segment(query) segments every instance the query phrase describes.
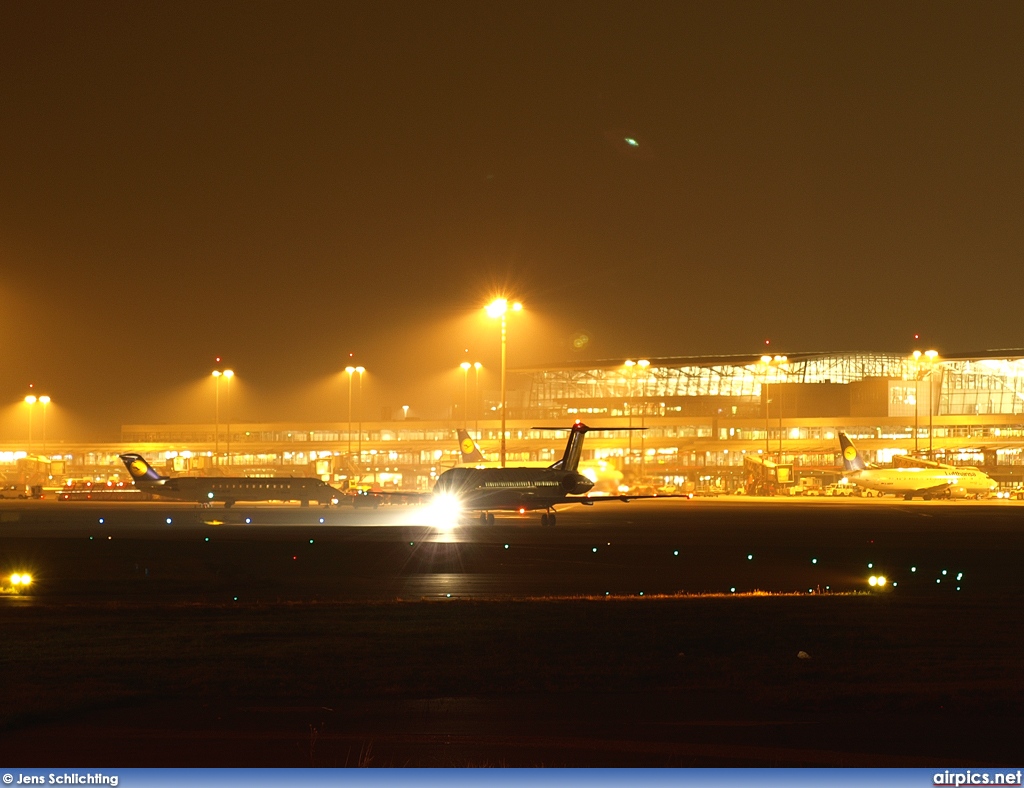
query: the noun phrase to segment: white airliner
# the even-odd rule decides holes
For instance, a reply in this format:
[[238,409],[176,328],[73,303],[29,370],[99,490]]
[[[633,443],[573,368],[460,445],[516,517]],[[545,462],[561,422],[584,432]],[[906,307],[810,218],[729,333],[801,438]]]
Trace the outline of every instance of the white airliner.
[[944,465],[932,462],[922,462],[919,467],[869,468],[848,437],[840,431],[839,436],[844,468],[849,481],[861,488],[903,496],[907,501],[919,496],[926,500],[937,498],[959,498],[988,495],[996,490],[998,484],[977,468]]

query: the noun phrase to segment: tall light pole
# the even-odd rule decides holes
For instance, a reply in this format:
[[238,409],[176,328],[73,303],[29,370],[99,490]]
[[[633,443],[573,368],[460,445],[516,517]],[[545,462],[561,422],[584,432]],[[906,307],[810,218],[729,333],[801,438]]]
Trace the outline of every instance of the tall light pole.
[[230,369],[223,371],[223,376],[226,381],[226,413],[227,417],[226,434],[226,449],[227,463],[230,467],[231,461],[230,448],[231,412],[230,385],[235,373]]
[[[507,403],[506,384],[507,338],[507,313],[510,307],[506,298],[497,298],[485,307],[486,314],[492,318],[500,318],[501,324],[501,359],[500,392],[501,425],[500,444],[500,467],[504,468],[506,463],[506,407]],[[511,305],[512,311],[522,311],[522,303],[516,302]]]
[[646,399],[646,371],[650,363],[647,359],[641,359],[636,363],[644,375],[642,379],[641,406],[641,431],[640,435],[641,443],[641,482],[643,485],[645,478],[645,429],[644,431],[645,423]]
[[[760,360],[764,367],[765,413],[765,458],[770,457],[769,436],[769,391],[768,377],[771,369],[785,366],[788,361],[788,357],[784,355],[777,355],[773,356],[763,355]],[[778,464],[782,463],[783,420],[781,402],[781,390],[780,388],[779,431],[779,443]]]
[[481,406],[479,384],[479,375],[482,364],[479,362],[474,362],[475,380],[474,412],[475,420],[475,430],[478,441],[480,437],[479,430],[479,417]]
[[48,395],[39,396],[39,401],[42,406],[42,436],[43,454],[47,455],[46,428],[46,417],[47,405],[50,403],[51,399]]
[[32,450],[32,423],[33,407],[37,400],[36,395],[27,395],[24,399],[28,406],[28,453],[31,454]]
[[215,456],[219,457],[219,387],[220,379],[223,374],[220,370],[214,370],[211,374],[215,381]]
[[463,370],[464,376],[464,410],[463,415],[464,429],[468,431],[468,371],[472,366],[469,361],[465,361],[460,364],[460,368]]
[[938,354],[936,350],[927,350],[925,355],[929,369],[927,376],[928,381],[929,401],[929,424],[928,428],[929,442],[929,447],[928,454],[929,460],[934,460],[933,449],[933,431],[932,427],[933,411],[932,394],[933,386],[932,375],[934,372]]
[[629,385],[628,386],[628,399],[626,404],[627,410],[629,431],[628,432],[628,453],[629,463],[632,464],[632,417],[635,375],[634,369],[637,363],[629,359],[624,362],[624,365],[627,369]]
[[366,369],[362,366],[357,366],[354,371],[359,375],[358,384],[358,405],[357,409],[358,425],[358,445],[359,462],[362,462],[361,456],[362,432],[362,419],[363,415],[362,408],[362,386],[363,374]]
[[919,382],[920,370],[919,363],[922,353],[918,350],[914,350],[912,356],[914,367],[914,381],[915,385],[914,400],[915,409],[914,414],[914,450],[915,458],[918,454],[918,441],[919,437],[918,433],[919,429],[918,420]]
[[351,436],[352,422],[352,388],[353,374],[356,370],[354,366],[346,366],[345,371],[348,375],[348,416],[347,439],[347,456],[350,460],[352,454],[351,450],[352,446]]
[[915,446],[914,451],[916,457],[919,453],[918,449],[919,437],[919,382],[923,379],[927,380],[929,388],[929,420],[928,431],[929,441],[928,458],[933,460],[932,421],[932,382],[931,378],[938,354],[935,350],[929,350],[923,353],[915,349],[910,360],[912,367],[915,386],[914,397],[915,412],[914,429]]

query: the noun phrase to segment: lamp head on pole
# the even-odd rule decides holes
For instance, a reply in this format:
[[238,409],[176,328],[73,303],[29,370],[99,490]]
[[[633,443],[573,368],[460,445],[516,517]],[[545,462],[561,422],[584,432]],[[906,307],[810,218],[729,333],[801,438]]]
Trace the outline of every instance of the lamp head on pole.
[[25,402],[30,405],[34,404],[37,400],[37,397],[34,395],[29,395],[24,398]]
[[223,374],[225,378],[230,379],[234,376],[234,372],[232,370],[228,369],[223,372]]
[[344,371],[350,375],[351,375],[356,371],[354,366],[347,366]]
[[45,395],[41,396],[40,396],[38,401],[44,405],[46,405],[50,403],[51,399],[49,396]]
[[522,311],[523,305],[519,302],[509,303],[508,298],[500,297],[495,299],[484,307],[486,314],[492,318],[498,318],[504,316],[510,309],[514,312]]
[[212,373],[213,378],[217,378],[221,377],[222,373],[218,370],[214,370]]
[[465,361],[460,364],[460,368],[465,371],[468,372],[468,371],[473,365],[469,363],[471,362]]
[[503,316],[508,311],[508,303],[506,298],[498,298],[493,301],[484,308],[488,316],[492,318],[497,318]]
[[474,362],[473,366],[475,370],[479,371],[482,367],[482,366],[481,362]]

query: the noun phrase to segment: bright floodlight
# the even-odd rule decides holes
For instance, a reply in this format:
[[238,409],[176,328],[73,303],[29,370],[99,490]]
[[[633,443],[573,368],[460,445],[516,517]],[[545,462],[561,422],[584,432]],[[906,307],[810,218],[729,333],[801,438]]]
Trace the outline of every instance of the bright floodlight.
[[467,361],[465,361],[460,364],[461,369],[467,371],[473,366]]
[[522,310],[523,308],[522,304],[519,302],[515,302],[512,306],[512,310],[517,312]]
[[771,356],[765,355],[764,354],[761,358],[761,362],[767,364],[771,362],[772,360]]
[[19,585],[21,582],[21,576],[19,573],[15,573],[10,576],[10,581],[12,585]]
[[642,359],[637,362],[637,365],[641,367],[643,369],[647,368],[650,364],[649,360],[643,359]]
[[365,368],[362,366],[356,366],[355,371],[361,375],[365,372]]
[[219,370],[215,370],[211,373],[214,378],[219,378],[222,374]]
[[498,298],[493,301],[484,308],[489,317],[494,318],[500,317],[506,313],[508,309],[508,303],[506,298]]
[[878,578],[875,576],[871,576],[868,580],[870,586],[874,587],[874,586],[878,585]]
[[482,366],[481,362],[474,362],[473,365],[474,369],[478,370],[482,368]]
[[345,373],[346,372],[351,375],[351,374],[355,372],[355,367],[351,366],[347,366],[345,369]]
[[51,399],[48,395],[44,395],[40,397],[39,398],[39,402],[40,402],[45,405],[50,403]]
[[24,401],[29,405],[33,404],[37,401],[37,397],[34,395],[29,395],[25,397]]
[[229,369],[224,371],[224,376],[229,379],[233,377],[235,373],[231,370]]

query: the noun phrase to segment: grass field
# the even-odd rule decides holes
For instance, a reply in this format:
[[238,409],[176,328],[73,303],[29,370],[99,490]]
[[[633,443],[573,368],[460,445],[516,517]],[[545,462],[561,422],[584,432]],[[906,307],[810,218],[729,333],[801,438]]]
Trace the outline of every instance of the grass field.
[[[80,765],[316,765],[493,764],[642,765],[813,763],[1019,763],[1024,684],[1020,653],[1024,612],[1015,597],[918,599],[862,595],[538,600],[523,602],[416,601],[232,605],[106,602],[78,606],[71,602],[6,599],[0,607],[1,757],[27,765],[56,765],[67,757]],[[463,737],[456,748],[420,743],[422,735]],[[234,720],[225,745],[216,718]]]

